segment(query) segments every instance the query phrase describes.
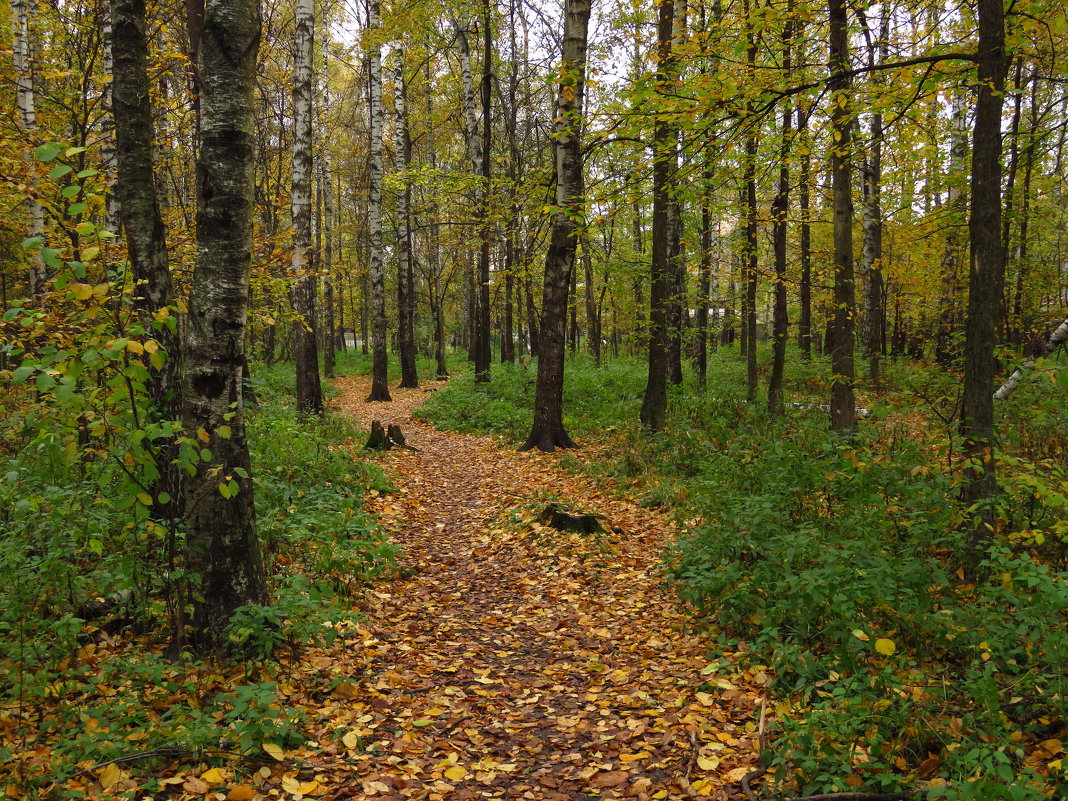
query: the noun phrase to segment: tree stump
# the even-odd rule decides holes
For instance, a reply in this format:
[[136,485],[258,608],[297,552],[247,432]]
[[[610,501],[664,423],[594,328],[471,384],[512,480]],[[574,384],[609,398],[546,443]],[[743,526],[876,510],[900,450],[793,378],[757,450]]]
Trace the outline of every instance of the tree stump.
[[391,447],[391,443],[380,420],[372,420],[369,438],[364,449],[379,450],[387,450]]
[[562,532],[571,532],[583,534],[607,533],[606,529],[600,520],[600,516],[590,513],[583,513],[570,509],[559,503],[551,503],[539,514],[539,522]]
[[395,424],[389,424],[386,435],[389,442],[392,446],[403,447],[406,445],[405,438],[400,427]]

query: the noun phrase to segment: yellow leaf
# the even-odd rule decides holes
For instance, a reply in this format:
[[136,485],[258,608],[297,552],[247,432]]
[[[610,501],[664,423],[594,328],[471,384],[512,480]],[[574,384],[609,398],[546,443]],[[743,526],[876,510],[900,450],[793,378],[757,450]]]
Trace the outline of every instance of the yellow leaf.
[[151,339],[145,342],[143,346],[145,352],[147,352],[151,354],[157,352],[159,345],[155,340]]
[[200,441],[207,444],[210,440],[210,434],[203,427],[199,427],[197,431],[197,436]]
[[96,258],[100,251],[99,246],[93,246],[82,249],[81,253],[81,260],[84,262],[89,262]]
[[880,638],[876,640],[875,646],[875,650],[880,653],[889,656],[896,652],[896,645],[892,640],[884,638]]
[[134,340],[130,340],[127,344],[127,350],[132,353],[136,355],[142,355],[145,351],[144,346],[138,341]]
[[455,781],[462,779],[467,776],[467,770],[461,766],[457,765],[453,765],[445,770],[444,776],[449,779]]
[[703,770],[710,771],[715,770],[720,765],[720,759],[715,756],[698,757],[697,762],[698,766]]
[[246,785],[238,785],[230,790],[226,797],[227,801],[251,801],[255,796],[255,790],[252,786]]
[[622,763],[628,763],[647,758],[651,755],[647,750],[632,754],[621,754],[619,758]]
[[225,776],[219,768],[212,768],[202,773],[199,778],[203,781],[213,785],[215,784],[219,784],[225,781]]
[[127,778],[127,774],[119,768],[117,764],[113,763],[104,768],[99,776],[99,780],[103,789],[108,790],[118,783],[123,781]]
[[291,794],[299,794],[301,784],[294,778],[290,776],[283,776],[281,781],[282,787],[285,791]]
[[325,789],[320,785],[318,781],[313,780],[301,784],[298,789],[299,793],[306,796],[313,796],[322,795]]
[[139,492],[136,496],[137,499],[142,505],[147,507],[152,505],[153,501],[151,496],[144,492]]
[[858,629],[854,629],[851,633],[855,637],[861,641],[868,642],[870,639],[869,635],[862,630]]
[[92,296],[93,288],[91,285],[83,283],[74,283],[68,284],[68,288],[77,300],[87,300]]
[[262,743],[262,747],[265,752],[277,761],[283,761],[285,758],[285,754],[281,747],[273,743]]

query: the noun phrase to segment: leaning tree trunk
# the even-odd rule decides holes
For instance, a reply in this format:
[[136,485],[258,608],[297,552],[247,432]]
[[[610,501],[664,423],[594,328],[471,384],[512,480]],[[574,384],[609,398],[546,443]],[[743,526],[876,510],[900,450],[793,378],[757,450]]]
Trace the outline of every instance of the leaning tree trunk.
[[315,328],[315,303],[316,281],[310,263],[312,224],[311,192],[313,159],[312,152],[312,123],[314,0],[297,0],[295,30],[296,57],[293,90],[294,137],[292,162],[291,206],[294,233],[291,267],[293,277],[292,302],[296,316],[293,326],[293,347],[296,366],[296,390],[298,415],[322,414],[323,400],[319,374],[317,340]]
[[407,177],[409,149],[405,97],[404,66],[404,49],[398,46],[394,52],[394,108],[395,112],[394,141],[396,170],[401,184],[397,191],[397,288],[398,310],[398,348],[401,367],[401,381],[399,387],[414,388],[418,386],[414,332],[414,308],[415,304],[410,223],[410,202],[411,190]]
[[[18,112],[18,127],[27,141],[27,149],[23,154],[28,169],[32,169],[29,147],[37,133],[34,79],[31,67],[30,16],[27,0],[10,0],[13,34],[13,54]],[[42,206],[37,197],[37,182],[31,179],[28,183],[29,193],[25,203],[29,220],[28,237],[42,237],[44,230],[44,214]],[[33,255],[27,274],[28,286],[31,295],[39,300],[43,299],[46,289],[47,274],[45,265],[38,252]]]
[[[369,56],[370,154],[368,217],[370,245],[369,278],[372,310],[371,319],[373,346],[372,388],[367,401],[391,401],[388,384],[387,329],[384,278],[384,251],[382,225],[383,133],[382,77],[380,45],[374,44]],[[380,24],[380,2],[371,0],[369,27],[376,30]]]
[[855,297],[852,224],[853,208],[851,189],[851,119],[847,13],[844,0],[829,0],[830,35],[829,81],[832,133],[831,162],[833,201],[834,281],[833,335],[831,345],[831,361],[832,377],[830,403],[830,426],[832,431],[849,435],[856,430],[854,387],[855,376],[854,353],[854,319]]
[[581,140],[588,26],[591,12],[591,0],[566,0],[564,18],[563,54],[558,95],[554,119],[554,159],[557,186],[551,236],[545,264],[539,358],[532,431],[520,450],[552,451],[558,447],[576,447],[564,428],[562,418],[565,330],[568,295],[571,274],[575,269],[575,255],[585,206]]
[[974,575],[986,545],[992,540],[994,517],[990,501],[997,491],[994,445],[993,393],[995,332],[1001,292],[1000,278],[1003,274],[1004,252],[1001,246],[1001,127],[1004,87],[1008,64],[1005,48],[1005,13],[1003,0],[978,0],[978,95],[972,144],[971,208],[969,228],[971,250],[968,313],[965,334],[963,394],[961,412],[961,430],[966,461],[961,498],[972,512],[972,536],[965,566]]
[[256,58],[260,36],[260,14],[257,0],[206,0],[204,22],[209,34],[202,39],[199,54],[201,126],[197,174],[197,261],[190,295],[184,347],[183,417],[186,431],[204,444],[209,455],[186,481],[187,548],[190,568],[201,584],[194,602],[194,625],[200,650],[218,649],[225,644],[225,629],[235,610],[244,605],[267,603],[268,593],[256,530],[249,457],[244,420],[243,373],[254,196]]
[[[673,173],[670,162],[675,153],[674,128],[659,115],[654,124],[653,144],[654,148],[652,228],[648,374],[640,416],[641,424],[651,432],[658,432],[664,427],[666,415],[669,295],[671,291],[671,279],[669,263],[669,187]],[[658,9],[657,88],[662,92],[673,91],[675,57],[672,50],[672,35],[674,8],[673,2],[662,2]]]

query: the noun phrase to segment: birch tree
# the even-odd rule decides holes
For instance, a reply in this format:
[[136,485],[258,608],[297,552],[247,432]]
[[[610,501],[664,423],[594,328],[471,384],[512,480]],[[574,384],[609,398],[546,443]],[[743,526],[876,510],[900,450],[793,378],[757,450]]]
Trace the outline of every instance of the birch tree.
[[259,0],[206,0],[204,10],[205,36],[201,39],[198,60],[200,79],[200,148],[197,163],[197,260],[190,294],[184,353],[183,414],[185,429],[206,447],[193,475],[186,480],[187,549],[190,568],[199,578],[200,592],[194,596],[194,621],[199,649],[220,648],[227,623],[239,606],[267,603],[268,593],[256,529],[249,456],[244,420],[243,373],[254,203],[255,116],[253,99],[260,32]]
[[382,223],[383,140],[384,118],[382,98],[382,79],[381,46],[377,39],[380,26],[380,3],[376,0],[370,0],[368,35],[371,39],[368,58],[370,134],[370,151],[368,225],[370,243],[369,266],[369,278],[372,312],[372,389],[366,401],[391,401],[388,387],[387,327],[384,280],[384,253]]
[[323,399],[319,373],[315,313],[316,282],[311,267],[312,221],[311,192],[313,169],[312,134],[314,0],[297,0],[295,27],[295,56],[293,90],[294,137],[292,163],[291,206],[293,229],[293,245],[291,267],[293,277],[292,300],[295,316],[293,327],[293,346],[296,365],[297,414],[322,414]]
[[[29,146],[37,133],[35,90],[30,55],[31,47],[30,11],[26,0],[10,0],[13,40],[12,45],[18,118],[18,126]],[[36,196],[37,186],[35,179],[28,182],[29,192],[25,203],[29,220],[28,237],[42,237],[44,230],[44,214],[42,206]],[[27,273],[28,287],[31,295],[41,300],[45,295],[47,275],[45,264],[38,253],[33,255]],[[24,155],[27,167],[31,167],[30,151],[27,146]]]
[[592,0],[565,0],[563,51],[554,121],[553,149],[556,190],[549,247],[545,260],[539,360],[532,431],[520,450],[538,449],[552,452],[556,447],[569,448],[576,446],[564,428],[562,419],[565,336],[568,290],[574,270],[578,240],[584,221],[585,205],[581,139],[582,135],[588,29]]
[[407,176],[409,149],[405,98],[404,65],[404,48],[399,46],[393,51],[394,105],[395,116],[394,137],[395,162],[400,184],[397,190],[397,288],[398,310],[398,348],[401,367],[401,388],[418,388],[415,343],[415,309],[414,272],[412,262],[412,242],[410,226],[410,207],[411,189]]

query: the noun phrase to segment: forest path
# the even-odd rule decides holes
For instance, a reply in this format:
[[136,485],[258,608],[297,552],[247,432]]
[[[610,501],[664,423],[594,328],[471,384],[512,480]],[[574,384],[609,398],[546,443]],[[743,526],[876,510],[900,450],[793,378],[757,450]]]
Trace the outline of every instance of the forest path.
[[[361,640],[312,658],[320,687],[334,687],[317,710],[320,752],[311,765],[334,799],[536,799],[744,797],[737,783],[756,761],[762,673],[734,675],[730,664],[701,676],[709,661],[704,647],[657,578],[658,553],[673,531],[664,517],[607,493],[559,468],[559,454],[519,453],[484,437],[438,431],[410,415],[427,398],[426,389],[392,391],[394,402],[367,404],[368,378],[341,379],[338,406],[367,430],[372,419],[400,425],[414,450],[390,450],[379,459],[399,489],[370,503],[403,553],[404,578],[372,588]],[[605,535],[564,534],[537,524],[536,516],[549,497],[601,515],[614,531]]]

